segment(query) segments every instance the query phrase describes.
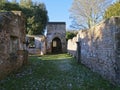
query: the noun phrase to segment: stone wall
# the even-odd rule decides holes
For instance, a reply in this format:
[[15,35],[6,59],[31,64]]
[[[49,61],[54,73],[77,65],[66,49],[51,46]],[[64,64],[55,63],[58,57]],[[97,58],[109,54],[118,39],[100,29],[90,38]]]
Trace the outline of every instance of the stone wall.
[[[26,38],[29,43],[28,47],[27,48],[27,49],[30,55],[31,54],[35,54],[42,55],[46,54],[46,39],[44,35],[27,35]],[[34,42],[32,43],[34,43],[34,47],[30,47],[30,38],[34,38]]]
[[79,32],[78,37],[79,35],[79,39],[78,41],[80,42],[81,50],[79,51],[81,55],[81,63],[85,64],[88,68],[89,67],[92,71],[97,72],[102,76],[114,84],[116,84],[120,85],[120,17],[113,17],[111,18],[106,20],[101,22],[101,23],[92,28],[88,30],[83,30]]
[[24,48],[25,38],[25,22],[24,17],[20,11],[15,11],[13,12],[6,12],[0,13],[0,79],[4,77],[13,71],[15,71],[22,66],[22,65],[27,63],[27,50],[26,52]]
[[67,47],[68,53],[74,57],[76,57],[77,53],[77,43],[75,43],[79,40],[78,39],[77,37],[72,38],[74,39],[69,39],[67,43]]
[[65,22],[49,22],[47,26],[47,33],[46,38],[47,36],[47,53],[52,53],[52,47],[53,45],[52,44],[54,39],[57,39],[55,38],[59,39],[59,41],[58,44],[60,41],[61,45],[62,52],[66,52],[67,51],[66,46],[66,37],[65,39],[66,33],[66,26]]

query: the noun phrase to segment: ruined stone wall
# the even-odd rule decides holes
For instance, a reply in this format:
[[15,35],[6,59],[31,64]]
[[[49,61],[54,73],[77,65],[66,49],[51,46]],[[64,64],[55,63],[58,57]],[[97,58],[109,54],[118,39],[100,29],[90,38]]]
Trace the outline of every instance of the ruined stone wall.
[[61,42],[62,46],[62,52],[66,52],[67,51],[66,46],[66,37],[65,39],[66,33],[66,26],[65,22],[49,22],[47,26],[47,37],[46,35],[47,39],[47,51],[48,53],[52,53],[52,46],[51,48],[52,44],[52,40],[55,38],[59,38]]
[[10,73],[11,72],[16,70],[21,67],[21,66],[27,62],[26,59],[27,61],[27,53],[24,49],[25,35],[25,24],[24,17],[23,17],[21,12],[17,11],[15,12],[6,12],[0,13],[0,79],[4,77]]
[[78,35],[79,37],[79,41],[81,44],[81,50],[78,52],[81,52],[81,63],[85,64],[88,67],[93,71],[97,72],[101,75],[106,79],[112,82],[112,83],[120,85],[120,48],[119,50],[120,44],[120,17],[113,17],[111,18],[106,20],[88,30],[84,30],[80,31]]
[[[35,54],[42,55],[46,54],[46,39],[44,35],[27,35],[26,37],[29,42],[29,44],[27,48],[27,49],[30,55],[31,54]],[[34,48],[29,47],[30,43],[30,39],[31,37],[34,38],[34,42],[33,42],[35,46]]]
[[76,57],[77,53],[77,43],[75,43],[79,40],[78,39],[77,37],[72,38],[74,39],[69,39],[67,43],[67,52],[74,57]]

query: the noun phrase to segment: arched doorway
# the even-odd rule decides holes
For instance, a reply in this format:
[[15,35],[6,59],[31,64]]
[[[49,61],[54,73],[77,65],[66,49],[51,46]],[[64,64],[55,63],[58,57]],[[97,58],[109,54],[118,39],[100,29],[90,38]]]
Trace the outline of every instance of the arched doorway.
[[61,40],[58,38],[54,38],[52,41],[52,53],[61,53],[62,51],[62,47]]

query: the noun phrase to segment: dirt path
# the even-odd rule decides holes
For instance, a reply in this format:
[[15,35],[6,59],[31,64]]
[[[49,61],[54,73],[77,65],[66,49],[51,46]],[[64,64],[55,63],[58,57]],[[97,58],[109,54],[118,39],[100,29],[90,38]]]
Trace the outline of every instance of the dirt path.
[[13,74],[8,77],[4,80],[1,80],[0,83],[0,90],[120,90],[120,88],[119,87],[115,87],[108,82],[103,79],[97,74],[92,72],[88,69],[82,65],[76,63],[78,62],[70,56],[66,54],[58,54],[56,55],[46,55],[41,57],[37,56],[30,56],[29,58],[29,62],[30,64],[26,66],[22,69],[16,74]]

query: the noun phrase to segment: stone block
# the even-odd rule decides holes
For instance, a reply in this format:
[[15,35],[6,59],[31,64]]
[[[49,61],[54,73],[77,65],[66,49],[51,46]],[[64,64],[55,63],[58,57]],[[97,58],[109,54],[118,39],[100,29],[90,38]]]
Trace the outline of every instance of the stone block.
[[[81,63],[85,64],[88,67],[93,71],[97,72],[106,79],[113,83],[113,84],[117,84],[120,85],[120,78],[117,77],[120,76],[120,52],[119,54],[120,50],[119,48],[120,44],[120,30],[119,32],[120,26],[120,17],[113,17],[108,20],[103,21],[99,24],[95,26],[88,30],[83,30],[79,31],[78,35],[81,42]],[[77,52],[76,46],[75,48],[73,43],[76,40],[72,39],[72,40],[68,40],[68,51],[70,54],[70,50],[75,50]],[[115,69],[116,67],[117,69],[117,70]]]

